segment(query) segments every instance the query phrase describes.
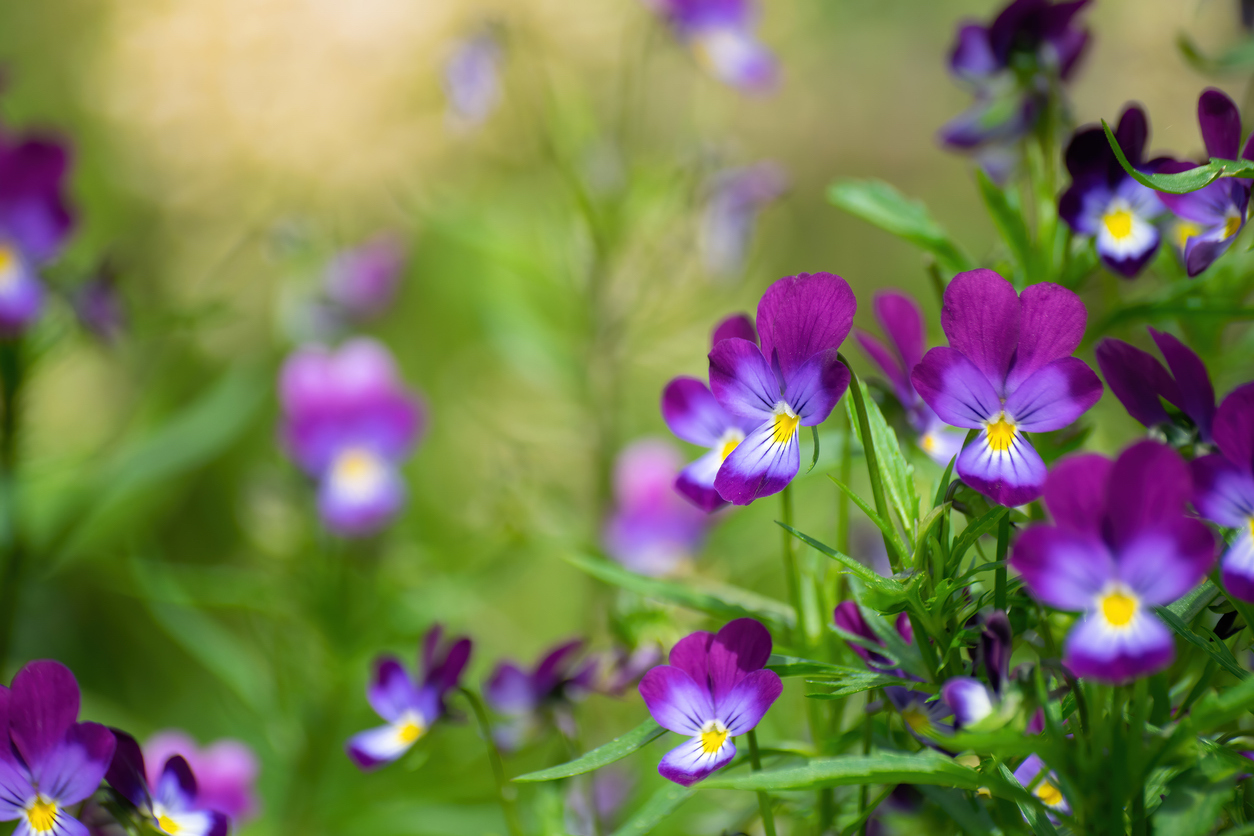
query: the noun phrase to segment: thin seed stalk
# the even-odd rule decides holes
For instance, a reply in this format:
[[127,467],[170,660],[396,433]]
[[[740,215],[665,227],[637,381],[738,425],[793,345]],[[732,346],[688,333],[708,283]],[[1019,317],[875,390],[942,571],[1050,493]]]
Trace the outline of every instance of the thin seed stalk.
[[[838,358],[844,363],[850,374],[849,388],[852,393],[870,481],[877,514],[888,523],[891,519],[881,477],[878,459],[870,428],[868,415],[858,379],[844,355],[838,354]],[[884,541],[894,572],[901,571],[900,560],[893,561],[896,550],[887,534],[884,534]]]
[[996,559],[999,565],[995,568],[995,580],[994,601],[995,609],[1005,611],[1007,604],[1007,569],[1005,563],[1008,549],[1010,522],[1008,509],[1006,513],[1000,518],[997,539],[997,552]]
[[[761,818],[766,836],[776,836],[776,832],[769,794],[765,791],[758,791],[757,793]],[[755,731],[751,729],[747,733],[751,765],[752,771],[756,772],[761,770],[760,756]]]
[[796,620],[794,628],[793,643],[805,649],[808,643],[804,627],[804,617],[799,575],[793,543],[794,537],[788,529],[793,527],[793,509],[790,483],[781,493],[781,508],[782,522],[787,528],[781,530],[782,557],[789,600],[795,612]]
[[515,802],[516,791],[506,777],[503,761],[499,750],[494,741],[490,723],[483,703],[475,693],[463,686],[460,691],[470,704],[478,725],[481,736],[484,741],[497,789],[498,802],[502,810],[511,836],[524,836],[524,832],[519,818]]

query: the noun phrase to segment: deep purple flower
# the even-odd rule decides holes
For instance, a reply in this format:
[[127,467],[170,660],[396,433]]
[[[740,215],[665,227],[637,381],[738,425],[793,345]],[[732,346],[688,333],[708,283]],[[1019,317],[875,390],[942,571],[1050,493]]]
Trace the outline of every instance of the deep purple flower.
[[1069,425],[1099,400],[1102,383],[1083,361],[1070,356],[1082,340],[1087,313],[1078,295],[1050,282],[1030,286],[1018,297],[1010,283],[991,270],[979,269],[957,275],[945,290],[941,323],[951,346],[931,349],[913,371],[910,379],[923,399],[947,424],[981,431],[977,439],[962,449],[955,467],[964,482],[1003,506],[1021,505],[1039,497],[1047,470],[1043,461],[1024,433],[1053,431]]
[[398,468],[419,437],[425,422],[425,409],[419,397],[403,385],[389,351],[381,344],[366,337],[348,341],[335,353],[320,347],[303,347],[288,358],[281,373],[280,397],[284,413],[280,435],[289,454],[319,484],[318,509],[328,528],[344,536],[364,536],[378,531],[400,510],[406,492]]
[[1034,597],[1051,607],[1085,614],[1066,639],[1063,663],[1078,676],[1120,684],[1167,667],[1175,654],[1171,633],[1150,608],[1172,603],[1202,579],[1215,560],[1214,537],[1202,521],[1184,515],[1194,488],[1187,464],[1173,449],[1147,439],[1128,448],[1113,462],[1095,453],[1064,459],[1050,473],[1043,498],[1055,524],[1034,524],[1017,539],[1010,562]]
[[[1236,178],[1223,178],[1201,189],[1185,194],[1160,193],[1159,198],[1182,222],[1175,231],[1176,237],[1183,242],[1182,256],[1189,277],[1198,276],[1229,248],[1244,225],[1250,196],[1250,181]],[[1254,134],[1250,138],[1241,152],[1241,118],[1236,106],[1228,96],[1212,87],[1201,94],[1198,104],[1198,120],[1208,156],[1212,158],[1237,159],[1239,150],[1242,159],[1254,159]],[[1186,171],[1196,166],[1187,162],[1169,161],[1159,166],[1159,171],[1167,173]]]
[[219,740],[201,749],[193,739],[181,731],[170,730],[157,733],[148,739],[143,748],[149,786],[156,786],[160,783],[163,765],[176,756],[184,758],[197,780],[197,803],[205,809],[221,812],[238,825],[256,816],[259,808],[255,785],[260,766],[257,757],[247,745],[239,741],[227,739]]
[[620,645],[602,655],[602,661],[597,679],[596,691],[613,696],[621,696],[629,689],[634,688],[645,673],[662,662],[663,656],[662,648],[659,644],[649,642],[632,649]]
[[585,777],[590,780],[573,782],[567,796],[565,822],[569,836],[592,836],[616,829],[620,812],[630,796],[635,786],[635,780],[630,772],[612,765]]
[[926,341],[926,331],[921,310],[913,298],[899,291],[890,290],[877,293],[873,303],[873,311],[889,341],[889,346],[863,329],[855,329],[855,336],[864,352],[881,369],[903,409],[916,436],[916,442],[920,449],[938,464],[945,465],[960,452],[965,434],[949,428],[919,396],[910,379],[910,373],[923,357]]
[[702,252],[707,272],[717,276],[736,276],[742,270],[760,210],[783,194],[788,182],[783,168],[776,163],[768,161],[745,167],[728,169],[720,173],[714,182],[702,216],[701,236]]
[[108,344],[116,342],[126,328],[126,316],[116,278],[110,267],[106,263],[92,276],[75,289],[71,298],[71,303],[77,318],[82,327],[102,342]]
[[[661,402],[662,414],[670,430],[680,439],[708,449],[707,454],[694,461],[679,474],[675,481],[675,489],[707,513],[714,511],[728,503],[715,488],[716,478],[724,462],[757,424],[756,419],[740,417],[724,409],[703,381],[689,377],[679,377],[672,380],[663,391]],[[746,315],[738,314],[724,319],[714,330],[711,342],[712,349],[722,340],[734,337],[756,343],[757,337],[753,324]]]
[[838,349],[850,329],[857,302],[844,279],[827,273],[786,277],[774,283],[761,298],[756,316],[760,345],[739,336],[717,341],[709,355],[711,389],[719,405],[729,414],[747,422],[746,437],[727,455],[717,473],[714,486],[723,499],[744,506],[757,498],[780,492],[796,475],[800,467],[799,427],[822,424],[846,389],[851,375],[838,358]]
[[14,677],[11,688],[0,687],[0,821],[19,821],[15,834],[26,836],[51,832],[59,836],[86,836],[87,828],[67,811],[96,791],[109,768],[116,742],[108,728],[95,723],[77,722],[81,697],[74,675],[64,666],[52,660],[37,660],[26,665]]
[[1200,514],[1218,525],[1237,530],[1238,534],[1222,558],[1221,575],[1225,589],[1232,595],[1244,601],[1254,602],[1254,382],[1237,388],[1225,398],[1215,416],[1213,441],[1220,452],[1201,457],[1191,462],[1195,488],[1193,503]]
[[492,30],[486,28],[456,44],[444,67],[444,88],[448,103],[448,116],[450,124],[460,128],[472,128],[484,123],[500,103],[502,93],[499,73],[502,56],[499,42]]
[[772,642],[768,629],[752,618],[741,618],[728,623],[717,634],[701,631],[690,634],[671,648],[669,664],[656,667],[644,676],[638,689],[653,719],[666,729],[692,738],[666,754],[659,764],[660,775],[687,787],[728,763],[737,753],[732,738],[753,730],[782,691],[780,676],[764,668],[771,653]]
[[484,697],[494,710],[508,719],[508,724],[495,728],[494,736],[499,746],[507,750],[515,750],[549,721],[554,722],[562,733],[573,738],[576,733],[571,707],[573,703],[581,700],[595,687],[598,665],[596,659],[579,661],[584,645],[583,640],[575,640],[557,646],[545,654],[531,672],[525,671],[509,660],[498,663],[484,689]]
[[[1111,271],[1128,278],[1134,277],[1148,264],[1158,250],[1161,236],[1155,221],[1165,210],[1156,192],[1138,183],[1121,167],[1100,126],[1077,131],[1067,148],[1065,160],[1073,182],[1059,200],[1059,214],[1078,235],[1093,236],[1099,257]],[[1140,106],[1130,105],[1123,112],[1115,134],[1128,161],[1139,170],[1150,170],[1144,159],[1144,150],[1148,136],[1148,121]]]
[[226,836],[231,821],[222,811],[209,809],[200,797],[197,780],[188,763],[181,755],[173,755],[164,762],[155,783],[150,783],[143,753],[137,741],[130,735],[115,729],[116,748],[106,777],[110,785],[133,805],[147,822],[160,833],[176,836]]
[[[1059,787],[1057,775],[1052,772],[1047,772],[1045,764],[1038,755],[1033,754],[1028,756],[1014,772],[1015,779],[1026,789],[1032,792],[1049,810],[1064,814],[1070,814],[1071,810]],[[1046,814],[1057,823],[1057,818],[1050,813]]]
[[707,515],[695,507],[675,489],[675,482],[682,461],[679,453],[671,443],[656,439],[643,439],[630,445],[619,455],[615,471],[615,507],[605,525],[603,540],[608,554],[629,569],[642,575],[657,576],[670,574],[691,559],[702,543],[708,524]]
[[[857,603],[847,600],[838,604],[833,613],[834,623],[840,630],[862,638],[883,648],[884,643],[866,622]],[[881,672],[901,676],[906,676],[890,659],[860,644],[846,640],[848,645],[862,660],[868,667]],[[907,614],[903,612],[896,619],[894,625],[898,633],[907,644],[913,644],[913,629]]]
[[758,12],[755,0],[645,0],[665,18],[678,38],[691,48],[699,63],[719,81],[747,92],[758,93],[770,91],[776,85],[777,71],[774,56],[757,40],[756,32]]
[[398,759],[446,713],[445,695],[458,687],[460,678],[472,652],[472,642],[466,636],[444,641],[442,625],[436,624],[429,629],[423,640],[418,677],[412,678],[398,659],[392,656],[383,656],[375,662],[371,681],[367,688],[367,698],[371,707],[387,724],[354,735],[346,743],[346,753],[360,769],[370,771]]
[[1167,369],[1152,355],[1125,342],[1111,338],[1103,339],[1096,348],[1096,359],[1107,384],[1131,416],[1148,428],[1170,423],[1172,419],[1159,398],[1173,405],[1192,421],[1202,442],[1210,442],[1215,411],[1215,393],[1205,366],[1198,356],[1173,335],[1149,327],[1148,331],[1167,362]]
[[354,248],[344,251],[330,262],[325,277],[325,292],[330,301],[351,318],[359,321],[369,319],[385,311],[393,300],[404,268],[405,250],[402,241],[394,234],[382,233]]

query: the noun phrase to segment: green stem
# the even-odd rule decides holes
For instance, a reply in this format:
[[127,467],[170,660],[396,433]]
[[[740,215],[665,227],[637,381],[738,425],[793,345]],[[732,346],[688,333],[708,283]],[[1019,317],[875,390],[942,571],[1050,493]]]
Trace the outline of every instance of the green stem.
[[[776,836],[775,824],[769,796],[766,791],[757,791],[759,808],[766,836]],[[761,767],[759,751],[755,731],[751,729],[747,733],[752,771],[760,771]]]
[[17,509],[18,495],[18,436],[25,368],[21,341],[7,341],[0,344],[0,456],[0,523],[2,527],[4,564],[0,585],[0,673],[2,673],[9,655],[27,560],[21,535]]
[[781,491],[781,508],[782,522],[787,528],[781,530],[782,557],[789,600],[795,611],[796,621],[794,629],[793,643],[805,649],[807,643],[798,569],[793,544],[794,536],[789,530],[793,524],[793,510],[790,484]]
[[995,584],[994,605],[997,610],[1005,611],[1007,606],[1007,569],[1005,564],[1009,541],[1009,532],[1010,526],[1009,509],[1000,519],[997,538],[997,550],[996,559],[999,565],[995,568]]
[[506,824],[511,836],[524,836],[524,831],[520,822],[515,801],[516,791],[506,777],[503,761],[500,752],[493,739],[491,726],[485,707],[477,695],[463,686],[460,691],[470,704],[484,741],[497,789],[498,800],[505,818]]
[[[858,378],[845,357],[838,353],[839,358],[849,371],[850,377],[849,387],[854,399],[855,408],[877,515],[887,522],[891,521],[889,510],[880,474],[880,468],[870,428],[868,414]],[[888,535],[884,533],[884,540],[894,573],[901,571],[900,559],[893,561],[896,551]]]
[[[866,813],[869,802],[869,787],[866,783],[860,786],[859,799],[859,811],[862,822],[859,832],[863,836],[867,836],[869,817]],[[872,747],[873,727],[873,717],[870,711],[865,711],[862,746],[864,756],[869,755]],[[875,692],[871,691],[866,693],[869,704]]]

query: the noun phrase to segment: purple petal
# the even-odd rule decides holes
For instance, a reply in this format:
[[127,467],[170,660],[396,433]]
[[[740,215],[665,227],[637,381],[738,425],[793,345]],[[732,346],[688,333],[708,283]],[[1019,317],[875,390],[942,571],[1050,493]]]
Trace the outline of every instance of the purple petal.
[[814,426],[823,423],[848,387],[850,379],[850,372],[840,360],[837,349],[831,349],[814,355],[797,369],[790,378],[783,398],[799,417],[801,426]]
[[1193,503],[1199,514],[1215,523],[1230,528],[1246,526],[1254,516],[1254,476],[1219,454],[1212,454],[1193,460],[1190,465],[1194,486]]
[[[1171,194],[1163,192],[1158,194],[1160,201],[1176,216],[1206,228],[1223,224],[1229,211],[1235,207],[1241,191],[1245,188],[1242,184],[1227,180],[1219,180],[1201,189],[1183,194]],[[1158,173],[1180,173],[1196,168],[1196,164],[1168,159],[1158,165]]]
[[1155,527],[1164,521],[1171,521],[1181,517],[1193,492],[1192,479],[1185,461],[1171,448],[1152,440],[1144,440],[1133,445],[1123,452],[1115,462],[1109,477],[1107,502],[1112,540],[1117,550],[1135,539],[1144,531]]
[[43,285],[23,256],[8,249],[0,232],[0,335],[13,337],[21,334],[38,319],[43,310],[45,293]]
[[30,764],[32,777],[42,793],[53,799],[62,807],[79,803],[96,791],[109,770],[115,749],[115,737],[109,729],[96,723],[78,723],[71,727],[62,743],[56,746],[38,762]]
[[667,440],[646,437],[633,442],[625,447],[619,454],[615,462],[613,477],[614,498],[617,508],[621,511],[632,512],[655,508],[661,509],[685,507],[673,501],[673,483],[683,460],[675,446]]
[[747,314],[739,313],[730,316],[721,321],[712,332],[711,347],[724,339],[735,338],[744,339],[752,343],[757,343],[757,333],[752,320]]
[[952,677],[945,682],[941,690],[941,699],[952,709],[956,728],[972,725],[989,716],[993,710],[992,698],[987,687],[980,681],[970,677]]
[[715,717],[714,708],[709,693],[702,688],[684,671],[668,665],[662,665],[654,668],[645,674],[639,685],[639,692],[654,720],[663,727],[682,734],[695,735],[700,733],[702,725]]
[[772,284],[760,301],[757,314],[757,326],[761,341],[761,353],[769,362],[769,367],[778,369],[787,382],[797,369],[815,354],[839,347],[849,333],[856,308],[856,301],[852,291],[844,279],[826,272],[785,277]]
[[0,821],[9,821],[21,818],[24,812],[26,802],[35,792],[26,772],[15,760],[0,758]]
[[1053,283],[1043,283],[1026,287],[1020,299],[1019,343],[1007,381],[1007,389],[1012,391],[1039,370],[1060,359],[1070,357],[1083,339],[1087,314],[1084,304],[1074,292]]
[[1198,426],[1201,440],[1208,442],[1211,437],[1213,420],[1216,412],[1214,391],[1206,367],[1198,356],[1173,335],[1155,330],[1151,327],[1149,332],[1166,360],[1180,393],[1179,407]]
[[1102,391],[1101,382],[1088,366],[1077,358],[1068,357],[1051,362],[1038,370],[1016,387],[1006,400],[1005,410],[1021,432],[1045,432],[1063,428],[1076,420],[1100,399]]
[[776,441],[775,421],[768,420],[747,435],[723,463],[716,478],[715,488],[724,499],[737,505],[746,505],[758,498],[777,493],[789,484],[799,471],[800,465],[799,445],[795,431],[782,442]]
[[10,732],[14,744],[32,773],[39,773],[44,762],[63,742],[76,721],[80,705],[79,688],[73,675],[67,667],[53,660],[38,660],[29,663],[17,673],[12,681],[10,711]]
[[655,577],[671,574],[680,566],[690,561],[699,548],[704,536],[707,523],[705,514],[671,492],[664,501],[635,508],[618,508],[608,518],[604,528],[603,539],[608,554],[629,569],[639,574]]
[[1237,107],[1227,95],[1215,88],[1209,88],[1201,94],[1198,103],[1198,119],[1206,149],[1209,157],[1233,160],[1237,159],[1240,147],[1241,135],[1241,118]]
[[[1141,106],[1134,104],[1125,108],[1115,132],[1119,144],[1129,162],[1138,167],[1144,163],[1144,149],[1148,141],[1149,131],[1148,119]],[[1117,161],[1107,147],[1108,157],[1117,166]],[[1121,166],[1118,173],[1122,173]],[[1098,132],[1104,134],[1104,130]]]
[[1077,676],[1111,684],[1121,684],[1167,667],[1174,657],[1174,644],[1170,631],[1157,617],[1144,608],[1140,608],[1130,623],[1122,627],[1111,626],[1099,612],[1090,613],[1072,629],[1065,643],[1063,664]]
[[907,406],[913,399],[913,388],[910,383],[907,369],[903,368],[901,361],[892,350],[873,335],[860,329],[854,329],[855,338],[865,354],[879,367],[894,389],[899,399]]
[[750,31],[738,26],[721,26],[697,31],[692,39],[693,47],[702,64],[720,81],[747,93],[766,93],[775,88],[778,75],[775,58],[772,53],[755,38]]
[[[1021,310],[1020,301],[1011,284],[992,270],[979,269],[957,274],[946,289],[942,309],[942,325],[952,347],[970,360],[1000,393],[1019,343]],[[928,402],[938,413],[945,416],[937,406]]]
[[705,631],[695,631],[677,642],[670,651],[668,661],[670,665],[684,671],[702,688],[710,688],[710,651],[716,635]]
[[1177,516],[1174,520],[1164,520],[1154,529],[1145,531],[1121,548],[1118,555],[1118,574],[1121,580],[1138,595],[1144,603],[1154,606],[1170,604],[1197,585],[1216,562],[1215,541],[1211,532],[1201,521]]
[[1215,416],[1213,434],[1215,443],[1227,458],[1239,467],[1248,471],[1254,466],[1254,383],[1247,383],[1235,389],[1224,399]]
[[417,690],[409,675],[399,661],[393,657],[385,657],[375,661],[373,675],[367,689],[367,699],[372,708],[381,718],[390,723],[398,720],[407,710],[415,708]]
[[546,694],[559,686],[567,677],[576,659],[583,649],[585,642],[581,639],[574,639],[552,648],[537,665],[532,677],[536,691],[540,694]]
[[428,669],[424,683],[434,687],[438,693],[442,695],[459,687],[460,677],[469,661],[473,647],[473,641],[467,637],[460,637],[452,643],[441,663],[437,666]]
[[0,148],[0,229],[15,239],[20,249],[35,262],[47,262],[58,255],[73,226],[73,217],[66,203],[64,190],[71,159],[66,144],[54,140],[37,138]]
[[1111,390],[1133,418],[1148,427],[1171,421],[1159,399],[1160,395],[1173,403],[1178,403],[1181,398],[1177,385],[1157,359],[1148,353],[1120,340],[1106,338],[1099,343],[1095,353],[1098,364]]
[[105,778],[112,788],[137,807],[145,805],[150,797],[143,752],[139,744],[131,735],[116,729],[111,732],[115,739],[115,749],[106,773]]
[[927,405],[947,424],[968,429],[982,428],[987,422],[995,419],[1002,411],[1001,400],[987,377],[965,356],[955,348],[932,348],[914,369],[911,376],[913,385]]
[[890,290],[876,293],[873,303],[874,313],[902,359],[907,372],[920,362],[925,350],[926,332],[921,310],[913,298],[905,293]]
[[1103,534],[1102,525],[1106,515],[1107,489],[1113,464],[1112,460],[1097,454],[1082,454],[1068,457],[1057,463],[1048,475],[1044,490],[1044,502],[1055,522],[1061,527],[1100,538]]
[[770,657],[772,641],[769,631],[759,622],[751,618],[741,618],[730,622],[720,629],[710,647],[708,666],[714,704],[719,706],[730,691],[751,672],[762,669]]
[[1010,507],[1025,504],[1040,496],[1047,474],[1046,466],[1038,453],[1020,432],[1015,431],[1007,449],[996,450],[989,444],[988,430],[984,429],[977,439],[963,448],[956,461],[956,471],[966,484],[998,503]]
[[727,504],[714,487],[715,480],[724,460],[721,450],[715,449],[696,460],[683,470],[676,479],[674,485],[675,489],[707,514],[715,511]]
[[[864,638],[875,644],[882,646],[883,642],[866,623],[857,603],[853,601],[843,601],[834,609],[834,622],[837,627],[845,632]],[[869,666],[886,669],[893,665],[888,658],[874,652],[861,645],[846,640],[847,645]]]
[[971,80],[978,80],[992,75],[1000,69],[1002,65],[992,51],[986,27],[976,24],[960,25],[950,57],[950,69],[957,76]]
[[1020,575],[1031,594],[1043,603],[1061,610],[1082,611],[1091,607],[1095,597],[1116,573],[1116,564],[1104,544],[1094,536],[1038,524],[1024,531],[1014,545],[1009,564]]
[[198,793],[196,780],[186,759],[178,754],[168,759],[164,765],[161,775],[153,794],[156,802],[169,809],[176,811],[190,810],[195,803]]
[[715,446],[726,430],[735,424],[703,381],[690,377],[678,377],[669,382],[662,394],[661,411],[668,428],[679,438],[690,443],[709,448]]
[[1254,537],[1248,527],[1229,547],[1221,562],[1221,579],[1225,590],[1231,595],[1245,602],[1254,602]]
[[346,449],[332,459],[331,466],[320,482],[318,494],[318,508],[320,516],[329,529],[343,537],[363,537],[377,533],[391,521],[403,507],[406,495],[405,485],[393,464],[369,449],[357,447]]
[[1013,632],[1005,611],[998,610],[986,617],[980,639],[980,654],[983,660],[986,675],[994,692],[1001,693],[1010,671],[1010,660],[1013,650]]
[[715,754],[705,753],[701,737],[695,737],[668,752],[660,762],[658,771],[664,777],[683,786],[689,786],[703,779],[732,760],[736,752],[736,748],[729,738]]
[[[1030,754],[1013,773],[1015,779],[1025,788],[1029,787],[1046,768],[1045,764],[1037,754]],[[1056,804],[1050,804],[1041,799],[1042,794],[1041,790],[1048,784],[1057,790],[1057,776],[1052,772],[1038,783],[1032,791],[1046,806],[1064,813],[1070,813],[1070,808],[1064,797]]]
[[747,340],[732,338],[717,343],[709,354],[709,376],[711,389],[719,405],[732,415],[759,420],[766,420],[782,397],[781,385],[757,346]]
[[354,734],[346,743],[346,753],[362,771],[374,770],[401,757],[413,745],[413,741],[402,735],[396,727],[390,724]]
[[325,279],[325,286],[328,297],[358,319],[373,317],[385,311],[391,303],[404,269],[405,253],[403,242],[394,234],[383,233],[356,247],[340,254],[329,265]]
[[739,736],[756,727],[762,718],[782,692],[782,681],[774,671],[758,669],[750,672],[726,694],[717,700],[715,709],[718,717],[727,727],[731,736]]
[[538,703],[538,698],[532,686],[531,677],[517,666],[509,662],[501,662],[496,668],[484,688],[484,697],[494,710],[504,715],[523,715],[534,709]]

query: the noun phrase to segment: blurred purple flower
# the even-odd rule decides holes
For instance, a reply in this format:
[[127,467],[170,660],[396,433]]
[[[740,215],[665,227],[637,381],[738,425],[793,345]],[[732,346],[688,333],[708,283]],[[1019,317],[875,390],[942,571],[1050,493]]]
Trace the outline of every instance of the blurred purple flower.
[[1195,490],[1192,504],[1203,517],[1221,526],[1235,530],[1238,534],[1223,556],[1221,570],[1223,585],[1229,594],[1244,601],[1254,602],[1254,383],[1247,383],[1230,393],[1219,407],[1214,419],[1214,443],[1219,452],[1194,459],[1191,464]]
[[280,380],[280,397],[283,413],[280,436],[291,458],[319,483],[318,507],[322,519],[332,531],[349,538],[377,533],[400,510],[406,490],[397,469],[421,435],[425,422],[425,408],[420,398],[401,382],[392,356],[383,345],[366,337],[348,341],[335,352],[316,346],[299,349],[285,361]]
[[499,662],[484,688],[484,698],[496,712],[507,718],[508,723],[496,727],[494,734],[497,744],[507,751],[516,750],[551,720],[566,737],[574,738],[577,731],[571,709],[574,703],[583,699],[595,686],[598,665],[596,659],[578,661],[585,644],[582,640],[574,640],[557,646],[546,653],[531,672],[525,671],[509,660]]
[[115,729],[116,748],[107,775],[108,783],[138,810],[143,819],[160,833],[172,836],[226,836],[230,825],[229,816],[218,810],[210,809],[200,794],[197,779],[187,761],[182,755],[173,755],[164,761],[155,781],[151,781],[141,747],[133,737]]
[[94,793],[108,770],[115,748],[114,735],[103,725],[77,721],[80,705],[80,692],[74,676],[66,667],[52,660],[39,660],[28,663],[15,675],[10,689],[0,686],[0,821],[19,821],[15,834],[55,833],[59,836],[77,836],[85,831],[84,827],[68,810]]
[[615,506],[605,525],[603,539],[608,554],[629,569],[642,575],[659,576],[670,574],[691,559],[702,543],[708,524],[707,515],[695,507],[675,490],[675,480],[682,462],[681,456],[672,444],[658,439],[643,439],[630,445],[620,453],[615,470]]
[[71,303],[80,325],[106,345],[113,343],[122,335],[126,325],[126,317],[116,278],[107,264],[101,266],[96,273],[75,289],[71,298]]
[[1121,340],[1106,337],[1098,344],[1095,353],[1099,367],[1109,387],[1131,416],[1148,428],[1172,423],[1172,418],[1162,404],[1163,399],[1180,410],[1196,427],[1198,440],[1210,443],[1215,410],[1215,393],[1206,367],[1198,356],[1173,335],[1148,327],[1148,331],[1165,359],[1170,372],[1152,355]]
[[995,611],[986,620],[981,634],[979,655],[984,665],[988,684],[969,676],[951,677],[942,685],[941,698],[953,710],[955,727],[959,729],[979,722],[992,714],[997,704],[1005,695],[1005,689],[1009,679],[1009,666],[1013,636],[1008,619],[1004,611]]
[[767,93],[775,87],[778,73],[775,58],[756,38],[758,10],[755,0],[646,0],[670,25],[677,38],[689,46],[699,63],[714,77],[724,83],[750,93]]
[[228,739],[219,740],[202,749],[191,737],[178,729],[159,732],[148,739],[143,748],[149,786],[156,786],[160,783],[163,766],[174,756],[182,757],[196,777],[198,789],[197,803],[205,809],[221,812],[238,825],[254,817],[260,808],[254,785],[261,765],[252,750],[245,743]]
[[402,663],[393,656],[382,657],[375,662],[373,676],[367,688],[367,698],[371,706],[387,724],[354,735],[346,742],[346,752],[360,769],[370,771],[398,759],[446,713],[445,695],[459,686],[460,677],[472,653],[472,641],[464,636],[444,642],[442,625],[435,624],[423,638],[419,678],[411,678]]
[[622,807],[630,796],[636,782],[629,771],[610,765],[584,777],[591,780],[573,782],[567,795],[565,822],[569,836],[592,836],[616,829]]
[[702,216],[701,237],[702,252],[707,271],[716,276],[735,276],[741,272],[753,235],[759,211],[782,195],[787,185],[787,176],[782,167],[776,163],[768,161],[749,166],[724,170],[715,178]]
[[363,321],[374,317],[385,311],[392,302],[402,275],[405,261],[405,250],[403,242],[395,234],[383,233],[354,248],[341,252],[328,266],[325,278],[325,292],[330,301],[354,320]]
[[661,663],[663,656],[661,646],[655,643],[646,643],[632,649],[622,646],[618,646],[603,655],[596,690],[612,696],[620,696],[637,685],[641,677],[650,669]]
[[444,88],[448,103],[449,123],[462,128],[474,128],[485,122],[499,104],[502,94],[499,72],[502,55],[499,42],[490,29],[484,29],[459,42],[444,65]]
[[[1071,810],[1059,787],[1056,773],[1046,771],[1046,766],[1038,755],[1034,754],[1028,756],[1014,772],[1015,779],[1025,788],[1031,791],[1048,809],[1064,814],[1070,814]],[[1046,813],[1056,824],[1059,820],[1051,813]]]

